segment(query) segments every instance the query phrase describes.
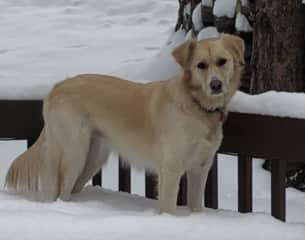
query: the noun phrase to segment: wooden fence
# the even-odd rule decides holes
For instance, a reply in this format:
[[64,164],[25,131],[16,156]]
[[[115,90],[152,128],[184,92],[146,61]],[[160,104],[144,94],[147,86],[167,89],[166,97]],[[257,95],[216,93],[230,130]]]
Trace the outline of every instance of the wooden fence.
[[[286,163],[290,161],[300,161],[305,162],[305,120],[248,114],[230,113],[228,118],[224,126],[224,140],[218,152],[222,153],[238,155],[238,210],[243,213],[252,212],[252,157],[270,159],[272,164],[271,183],[271,215],[285,222],[286,203],[285,190],[285,183]],[[43,126],[43,122],[41,114],[42,106],[42,101],[18,101],[0,100],[0,139],[22,139],[27,140],[28,146],[32,145],[39,134]],[[217,158],[215,161],[208,178],[206,191],[205,206],[212,208],[218,209]],[[120,159],[119,168],[119,191],[130,192],[130,168],[123,166]],[[156,177],[147,173],[145,179],[145,195],[149,198],[156,198],[155,186],[157,182]],[[180,188],[178,200],[178,204],[182,205],[186,204],[186,177],[183,177],[180,184]],[[101,172],[93,178],[93,185],[101,185]]]

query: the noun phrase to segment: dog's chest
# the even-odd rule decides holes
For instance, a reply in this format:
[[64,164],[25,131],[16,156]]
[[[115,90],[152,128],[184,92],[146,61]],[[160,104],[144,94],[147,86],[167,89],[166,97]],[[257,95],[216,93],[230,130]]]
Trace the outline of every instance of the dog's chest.
[[214,126],[211,128],[207,126],[203,126],[199,124],[197,131],[192,130],[187,137],[190,144],[186,144],[186,145],[191,153],[190,158],[186,160],[187,165],[191,166],[200,164],[201,165],[210,160],[218,149],[221,143],[222,139],[222,127],[220,123],[218,126]]
[[222,124],[220,121],[216,121],[208,119],[209,118],[202,119],[189,116],[180,116],[180,117],[176,126],[176,130],[175,131],[180,134],[186,138],[191,142],[196,142],[201,139],[205,141],[209,142],[212,144],[220,138],[222,137]]
[[171,129],[171,142],[176,145],[172,146],[174,150],[177,155],[177,158],[181,159],[181,164],[186,168],[190,168],[196,165],[200,165],[206,161],[210,160],[213,156],[219,147],[222,139],[222,126],[221,122],[212,123],[198,119],[187,116],[180,116],[176,122],[172,122]]

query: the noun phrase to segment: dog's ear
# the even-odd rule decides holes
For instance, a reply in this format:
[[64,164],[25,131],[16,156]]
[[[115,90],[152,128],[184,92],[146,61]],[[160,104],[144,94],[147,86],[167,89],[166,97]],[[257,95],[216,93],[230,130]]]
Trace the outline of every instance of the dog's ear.
[[241,65],[244,65],[245,63],[244,55],[245,49],[245,45],[244,40],[239,37],[233,35],[227,34],[221,34],[221,36],[220,37],[222,42],[225,47],[232,55],[235,61]]
[[196,41],[192,40],[189,40],[187,41],[173,50],[172,54],[174,57],[177,63],[181,65],[184,69],[188,68],[190,64],[194,51],[196,45]]

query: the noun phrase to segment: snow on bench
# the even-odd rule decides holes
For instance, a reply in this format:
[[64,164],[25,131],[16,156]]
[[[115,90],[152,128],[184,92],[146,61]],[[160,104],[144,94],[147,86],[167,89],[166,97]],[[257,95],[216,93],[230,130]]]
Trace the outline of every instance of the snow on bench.
[[228,110],[234,112],[246,113],[255,114],[275,116],[282,117],[287,117],[301,119],[305,119],[305,93],[292,93],[284,92],[268,91],[268,92],[256,95],[249,95],[242,92],[238,91],[230,102]]

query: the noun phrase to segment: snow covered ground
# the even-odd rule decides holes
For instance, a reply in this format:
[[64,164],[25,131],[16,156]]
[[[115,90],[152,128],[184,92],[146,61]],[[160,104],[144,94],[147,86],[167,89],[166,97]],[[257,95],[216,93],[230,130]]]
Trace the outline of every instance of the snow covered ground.
[[305,230],[302,224],[288,224],[282,223],[263,214],[248,214],[244,215],[228,211],[217,211],[207,210],[203,213],[189,215],[186,209],[179,209],[179,217],[171,216],[166,214],[158,215],[155,209],[156,201],[149,200],[135,196],[131,196],[127,194],[104,191],[90,187],[81,194],[74,196],[73,201],[68,203],[58,201],[51,204],[33,203],[11,196],[1,196],[1,216],[0,220],[1,232],[1,239],[50,239],[54,240],[67,239],[150,239],[154,240],[159,239],[215,239],[219,240],[234,239],[254,239],[258,240],[273,239],[279,240],[294,239],[304,239]]
[[234,239],[254,239],[258,240],[273,239],[279,240],[294,239],[304,239],[305,229],[303,224],[288,224],[282,223],[263,214],[248,214],[244,215],[228,211],[217,211],[207,210],[203,213],[189,215],[186,209],[179,209],[179,216],[175,217],[166,214],[158,215],[155,209],[156,201],[149,200],[135,196],[131,196],[127,194],[104,191],[91,187],[73,198],[73,202],[66,203],[58,201],[51,204],[33,203],[11,196],[1,195],[1,216],[0,220],[1,232],[0,239],[50,239],[54,240],[67,239],[150,239],[154,240],[159,239],[215,239],[219,240]]
[[[168,43],[168,38],[175,23],[178,4],[178,0],[132,0],[126,1],[107,0],[0,0],[0,98],[20,99],[43,98],[54,82],[79,73],[90,72],[114,74],[143,81],[166,78],[179,69],[170,58],[170,49],[185,38],[183,33],[176,34]],[[235,157],[221,155],[219,165],[219,187],[220,211],[207,210],[201,213],[191,214],[184,208],[179,208],[178,217],[156,214],[156,201],[144,199],[144,174],[140,171],[132,171],[132,192],[138,196],[102,190],[88,186],[81,194],[73,196],[72,202],[38,203],[28,201],[0,190],[0,240],[39,239],[164,239],[256,239],[305,239],[305,194],[292,189],[287,189],[287,217],[288,223],[284,224],[270,217],[270,174],[260,168],[261,160],[254,160],[254,214],[240,214],[236,212],[237,204],[237,166]],[[2,186],[5,173],[11,162],[26,146],[24,141],[0,142],[0,183]],[[103,183],[105,188],[117,190],[117,162],[114,155],[103,171]],[[168,46],[162,47],[166,41]]]
[[175,23],[178,4],[176,0],[164,0],[160,1],[150,0],[131,0],[125,1],[113,0],[0,0],[0,98],[11,99],[29,99],[35,98],[39,99],[45,96],[54,83],[79,73],[120,73],[127,78],[131,68],[134,76],[143,60],[155,54],[166,41]]
[[[255,160],[253,165],[254,173],[253,180],[254,214],[240,214],[236,212],[237,206],[237,162],[235,157],[220,155],[219,164],[219,205],[221,210],[213,210],[205,209],[203,213],[190,214],[186,208],[182,207],[178,208],[178,217],[171,216],[164,214],[160,216],[157,212],[157,202],[143,198],[144,190],[144,172],[132,169],[132,195],[117,192],[117,162],[114,155],[103,171],[103,182],[104,188],[113,189],[111,191],[89,186],[81,193],[73,196],[72,202],[37,203],[26,200],[19,196],[7,194],[4,190],[0,191],[0,239],[26,239],[30,240],[37,239],[76,239],[167,239],[171,237],[175,239],[203,239],[205,236],[212,240],[237,239],[261,240],[270,239],[304,239],[305,231],[305,194],[293,189],[287,189],[287,223],[282,223],[270,217],[270,174],[261,168],[262,160]],[[1,164],[0,183],[3,183],[4,175],[9,164],[17,154],[25,149],[25,142],[20,141],[16,142],[0,142]]]

